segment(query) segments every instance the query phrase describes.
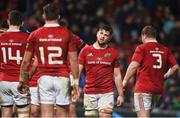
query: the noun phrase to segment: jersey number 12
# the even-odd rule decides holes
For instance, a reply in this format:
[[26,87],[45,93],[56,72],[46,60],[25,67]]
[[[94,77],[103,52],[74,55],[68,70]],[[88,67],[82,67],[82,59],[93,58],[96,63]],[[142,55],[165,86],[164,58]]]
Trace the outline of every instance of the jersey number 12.
[[[57,47],[53,46],[51,47],[47,47],[47,50],[50,51],[57,51],[53,53],[51,52],[52,53],[48,53],[48,64],[63,64],[63,60],[53,60],[53,58],[60,57],[62,56],[62,48],[61,47]],[[45,60],[44,47],[39,47],[40,55],[41,60],[42,64],[45,64]]]

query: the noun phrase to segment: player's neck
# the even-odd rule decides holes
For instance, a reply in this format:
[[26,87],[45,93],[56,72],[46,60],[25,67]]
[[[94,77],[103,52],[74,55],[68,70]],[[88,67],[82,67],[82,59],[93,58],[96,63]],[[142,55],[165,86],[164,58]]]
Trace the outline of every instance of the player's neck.
[[46,19],[45,24],[58,24],[58,21],[56,20],[47,20]]
[[95,42],[93,45],[94,48],[97,49],[103,49],[107,48],[107,44],[101,45],[98,44],[98,42]]
[[158,41],[154,38],[147,38],[146,40],[145,38],[145,43],[152,42],[156,42]]
[[20,30],[20,26],[18,26],[10,25],[8,30],[6,31],[19,31]]

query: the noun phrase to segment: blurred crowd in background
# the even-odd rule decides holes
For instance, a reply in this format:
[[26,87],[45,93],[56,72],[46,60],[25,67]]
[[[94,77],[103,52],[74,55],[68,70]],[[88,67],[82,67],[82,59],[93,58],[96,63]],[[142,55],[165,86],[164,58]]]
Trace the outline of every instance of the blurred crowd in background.
[[[22,27],[22,30],[30,33],[31,32],[44,24],[42,17],[42,9],[44,5],[50,2],[54,2],[54,3],[60,11],[61,15],[61,20],[71,31],[79,36],[82,40],[88,44],[92,44],[96,40],[96,36],[97,26],[101,23],[108,23],[112,26],[113,30],[113,38],[111,44],[119,50],[120,56],[121,69],[123,77],[126,71],[127,67],[131,60],[132,55],[136,46],[141,43],[139,39],[140,37],[140,32],[143,26],[148,25],[152,25],[157,28],[158,34],[157,40],[171,49],[175,56],[177,60],[178,64],[180,64],[180,8],[180,0],[0,0],[0,16],[1,28],[7,27],[6,20],[8,16],[8,12],[13,9],[18,9],[23,13],[24,19],[24,23]],[[158,110],[163,110],[180,111],[180,71],[177,76],[165,81],[165,92],[158,105]],[[133,91],[134,79],[132,79],[126,89],[125,96],[125,102],[122,108],[133,109],[133,95]]]

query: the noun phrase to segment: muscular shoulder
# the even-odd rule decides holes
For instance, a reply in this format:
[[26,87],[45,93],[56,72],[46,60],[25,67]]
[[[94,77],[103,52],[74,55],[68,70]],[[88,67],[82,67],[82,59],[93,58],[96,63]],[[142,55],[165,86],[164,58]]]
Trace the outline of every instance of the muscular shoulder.
[[135,53],[143,53],[147,47],[146,44],[141,44],[139,45],[135,48],[134,54]]
[[10,38],[14,37],[15,39],[18,38],[23,39],[27,39],[28,35],[28,34],[25,33],[20,31],[21,32],[5,32],[0,35],[0,39],[2,39],[7,40],[5,39],[12,37]]
[[109,46],[108,45],[107,49],[113,51],[117,51],[116,48]]
[[141,49],[141,50],[145,49],[146,46],[147,48],[147,44],[143,43],[145,44],[141,44],[136,47],[136,49]]
[[0,34],[0,38],[6,36],[7,32],[2,33]]
[[158,43],[159,46],[165,51],[169,51],[169,48],[167,47],[162,44]]
[[70,31],[66,28],[61,26],[57,27],[45,27],[43,26],[33,31],[32,33],[39,33],[44,31],[45,32],[53,29],[57,31],[57,30],[62,32],[65,33],[69,33]]
[[119,53],[117,49],[113,47],[110,47],[108,46],[107,50],[112,53],[116,55]]
[[87,45],[81,50],[85,51],[89,51],[93,49],[93,46],[91,45]]
[[81,56],[82,54],[85,55],[88,53],[93,51],[93,46],[91,45],[86,45],[85,47],[81,49],[80,54]]

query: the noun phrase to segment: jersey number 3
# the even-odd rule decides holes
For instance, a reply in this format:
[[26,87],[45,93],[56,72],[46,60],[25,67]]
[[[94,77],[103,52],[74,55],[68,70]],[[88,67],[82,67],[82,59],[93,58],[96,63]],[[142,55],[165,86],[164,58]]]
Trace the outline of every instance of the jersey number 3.
[[156,69],[161,69],[162,67],[162,55],[160,54],[152,54],[152,56],[156,58],[156,62],[159,63],[157,65],[153,65],[153,68]]

